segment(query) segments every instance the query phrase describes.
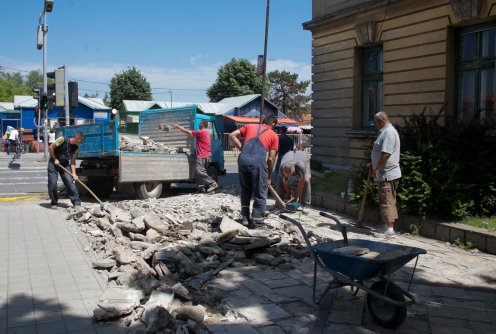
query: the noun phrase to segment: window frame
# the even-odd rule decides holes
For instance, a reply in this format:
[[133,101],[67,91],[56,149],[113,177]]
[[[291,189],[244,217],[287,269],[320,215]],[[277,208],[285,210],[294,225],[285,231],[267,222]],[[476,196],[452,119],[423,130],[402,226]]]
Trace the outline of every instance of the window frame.
[[[474,100],[473,114],[470,120],[477,114],[479,115],[479,120],[483,120],[485,113],[481,106],[483,102],[481,101],[482,87],[482,75],[485,70],[496,68],[496,51],[494,51],[492,57],[482,57],[481,52],[483,46],[482,41],[483,32],[491,30],[496,31],[496,21],[486,23],[467,27],[460,28],[455,31],[455,78],[454,114],[455,118],[461,121],[464,117],[460,103],[460,94],[461,84],[460,75],[464,72],[468,72],[473,71],[475,74],[475,78],[473,94]],[[470,60],[462,60],[461,57],[463,53],[462,36],[476,33],[476,37],[475,58]],[[496,109],[493,106],[493,114]],[[496,79],[496,74],[493,78]]]
[[[383,104],[384,96],[383,92],[384,86],[384,59],[383,44],[376,44],[378,45],[369,46],[361,48],[360,61],[361,68],[360,73],[360,127],[365,128],[370,128],[374,127],[374,123],[373,116],[379,111],[383,110]],[[374,64],[376,71],[374,72],[366,73],[367,68],[368,58],[371,53],[376,53],[376,55],[380,55],[379,61]],[[366,95],[368,88],[371,83],[372,83],[375,89],[375,101],[374,106],[375,110],[371,111],[367,104],[370,100],[368,95]]]

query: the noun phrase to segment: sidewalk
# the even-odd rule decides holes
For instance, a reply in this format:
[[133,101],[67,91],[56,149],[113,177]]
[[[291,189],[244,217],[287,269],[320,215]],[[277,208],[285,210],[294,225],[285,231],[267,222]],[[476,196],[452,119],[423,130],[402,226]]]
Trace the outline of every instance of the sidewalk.
[[[387,330],[377,325],[372,319],[366,305],[366,295],[362,290],[354,297],[348,288],[333,290],[331,302],[319,309],[312,301],[313,264],[311,259],[291,256],[291,266],[276,267],[258,264],[228,267],[207,283],[209,291],[221,290],[224,301],[245,321],[209,324],[209,328],[214,334],[331,333],[439,333],[480,334],[496,332],[496,256],[462,250],[439,241],[410,235],[400,235],[390,242],[427,249],[427,254],[420,256],[412,287],[417,302],[409,308],[406,320],[397,330]],[[62,209],[54,210],[45,207],[46,199],[38,201],[20,201],[0,204],[0,252],[4,254],[0,259],[0,333],[126,333],[121,321],[98,323],[91,321],[92,311],[106,284],[90,266],[84,238],[75,224],[63,218]],[[309,210],[308,214],[294,214],[294,218],[300,221],[306,231],[312,231],[315,236],[337,240],[343,237],[328,219],[319,216],[317,210]],[[404,287],[408,285],[414,261],[399,269],[393,281]],[[374,239],[372,235],[350,225],[347,236],[351,239]],[[321,294],[330,280],[329,276],[320,274],[317,292]],[[348,223],[347,217],[338,216],[342,223]],[[70,206],[68,200],[62,200],[60,204]]]
[[74,224],[67,221],[56,211],[45,207],[38,201],[20,201],[12,203],[0,203],[0,251],[3,255],[0,259],[0,327],[0,333],[123,333],[117,328],[94,323],[91,319],[93,309],[104,288],[104,284],[90,265],[83,250],[84,241]]

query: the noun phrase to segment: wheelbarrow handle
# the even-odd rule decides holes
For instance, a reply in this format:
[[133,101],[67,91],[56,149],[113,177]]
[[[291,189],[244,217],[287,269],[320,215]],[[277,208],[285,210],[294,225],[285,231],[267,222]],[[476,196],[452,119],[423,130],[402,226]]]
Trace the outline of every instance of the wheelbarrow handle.
[[312,251],[312,255],[313,254],[312,247],[312,246],[309,240],[308,236],[302,226],[301,223],[294,219],[290,217],[285,214],[281,214],[280,217],[288,221],[297,226],[301,233],[306,243],[309,250]]
[[342,224],[341,223],[338,218],[326,212],[320,211],[319,214],[324,217],[331,219],[336,222],[343,236],[344,247],[348,245],[347,230],[346,226]]

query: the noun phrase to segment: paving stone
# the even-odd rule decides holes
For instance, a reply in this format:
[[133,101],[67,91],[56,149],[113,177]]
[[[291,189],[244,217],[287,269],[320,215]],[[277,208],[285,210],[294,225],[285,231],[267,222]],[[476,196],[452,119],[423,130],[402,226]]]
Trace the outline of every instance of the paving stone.
[[259,332],[256,328],[249,324],[245,323],[231,323],[227,324],[208,324],[207,326],[211,333],[216,334],[259,334]]
[[443,305],[442,307],[436,306],[437,307],[432,306],[428,306],[429,315],[432,316],[442,317],[456,319],[463,319],[478,322],[485,322],[487,323],[491,321],[488,316],[485,312],[481,312],[477,310],[467,308],[453,307]]
[[[304,317],[290,317],[292,318],[281,320],[276,322],[276,325],[282,329],[287,333],[296,333],[298,332],[302,334],[307,333],[309,329],[312,325],[312,320],[308,318]],[[325,332],[323,333],[329,333],[327,332],[323,331]]]
[[272,293],[272,289],[271,289],[259,281],[255,280],[248,280],[241,282],[241,284],[246,287],[256,295],[260,296],[264,296],[268,294]]
[[493,334],[496,332],[496,328],[495,324],[491,324],[475,322],[471,322],[471,327],[474,333],[479,334]]
[[250,273],[248,275],[263,282],[270,280],[274,280],[279,279],[277,280],[285,279],[289,276],[277,270],[263,270],[265,271],[261,271]]
[[268,280],[264,281],[264,284],[269,287],[273,289],[275,288],[288,287],[294,286],[300,284],[300,282],[292,278],[288,277],[282,279]]
[[432,332],[434,334],[475,334],[472,329],[454,327],[442,326],[444,327],[439,326],[435,325],[437,326],[431,326]]
[[285,334],[285,332],[280,328],[276,326],[266,326],[268,327],[263,327],[258,329],[259,332],[263,334]]
[[284,318],[291,317],[288,313],[278,306],[274,304],[255,304],[235,308],[237,312],[242,315],[251,323],[258,325],[262,325],[268,323],[269,321],[273,321]]

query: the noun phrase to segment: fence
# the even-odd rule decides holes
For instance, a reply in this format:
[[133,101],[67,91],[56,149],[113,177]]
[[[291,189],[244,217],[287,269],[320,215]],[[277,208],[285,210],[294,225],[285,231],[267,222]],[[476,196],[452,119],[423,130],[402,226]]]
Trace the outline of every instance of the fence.
[[[292,138],[297,149],[303,149],[307,154],[311,154],[311,139],[312,135],[308,134],[287,134]],[[237,157],[240,152],[229,139],[230,133],[224,133],[222,137],[223,146],[224,150],[224,156],[228,157],[229,156]]]

